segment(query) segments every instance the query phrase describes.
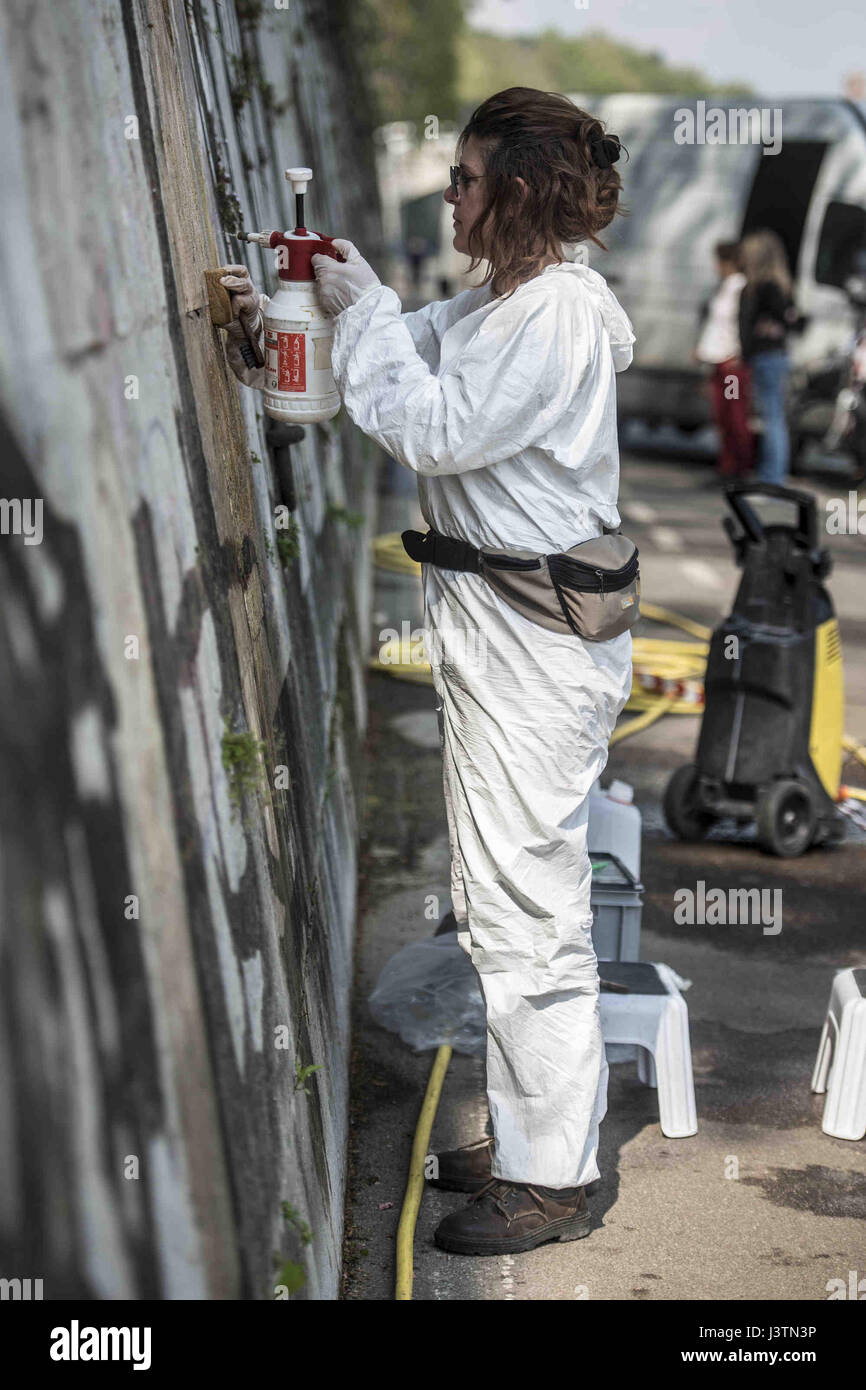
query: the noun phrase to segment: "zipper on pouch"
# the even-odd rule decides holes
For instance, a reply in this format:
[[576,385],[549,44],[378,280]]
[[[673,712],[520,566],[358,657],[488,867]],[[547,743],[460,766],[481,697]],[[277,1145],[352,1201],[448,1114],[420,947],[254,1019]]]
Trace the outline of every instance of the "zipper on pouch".
[[619,590],[631,583],[639,572],[638,555],[637,551],[626,565],[617,570],[605,570],[568,557],[549,557],[548,564],[552,576],[559,584],[580,592],[597,592],[602,594]]

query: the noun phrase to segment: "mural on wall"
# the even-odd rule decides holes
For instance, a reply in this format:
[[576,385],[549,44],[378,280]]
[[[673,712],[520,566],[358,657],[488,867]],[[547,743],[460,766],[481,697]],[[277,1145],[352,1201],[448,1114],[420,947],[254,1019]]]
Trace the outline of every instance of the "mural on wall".
[[243,228],[289,225],[284,168],[313,166],[310,211],[325,230],[379,246],[375,184],[351,34],[351,7],[308,0],[285,11],[253,3],[12,3],[2,21],[0,177],[6,194],[0,390],[4,467],[0,578],[0,839],[5,908],[0,940],[0,1212],[5,1278],[43,1278],[45,1298],[333,1298],[339,1273],[346,1133],[348,1020],[369,581],[366,555],[374,521],[376,457],[344,417],[288,435],[266,427],[259,397],[238,387],[208,313],[204,269],[244,259],[261,287],[271,286],[270,267],[238,237]]

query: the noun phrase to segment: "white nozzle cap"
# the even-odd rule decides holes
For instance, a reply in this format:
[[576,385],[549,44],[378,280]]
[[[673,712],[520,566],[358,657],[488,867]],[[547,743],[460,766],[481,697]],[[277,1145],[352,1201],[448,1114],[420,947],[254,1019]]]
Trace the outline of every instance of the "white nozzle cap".
[[285,170],[285,178],[291,183],[294,194],[304,194],[307,188],[307,184],[312,180],[313,174],[312,168],[298,167]]
[[628,804],[633,802],[634,791],[631,785],[619,780],[613,780],[607,792],[609,799]]

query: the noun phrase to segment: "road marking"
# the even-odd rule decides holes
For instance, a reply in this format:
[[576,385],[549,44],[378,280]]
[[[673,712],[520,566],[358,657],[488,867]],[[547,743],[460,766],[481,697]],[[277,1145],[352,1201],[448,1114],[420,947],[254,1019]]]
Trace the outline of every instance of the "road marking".
[[668,552],[680,551],[684,548],[682,539],[676,531],[663,526],[653,526],[650,531],[650,538],[653,544],[660,550]]
[[684,576],[697,584],[715,588],[719,587],[719,577],[716,571],[708,564],[699,560],[682,561],[681,568]]

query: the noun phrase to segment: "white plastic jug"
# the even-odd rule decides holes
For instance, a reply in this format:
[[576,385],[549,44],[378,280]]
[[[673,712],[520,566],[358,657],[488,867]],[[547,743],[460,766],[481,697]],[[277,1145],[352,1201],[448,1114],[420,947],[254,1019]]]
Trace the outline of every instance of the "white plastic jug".
[[264,410],[269,417],[288,423],[304,424],[329,420],[337,414],[341,403],[331,370],[331,353],[335,320],[320,306],[312,257],[319,254],[345,259],[332,245],[333,237],[310,231],[304,226],[304,197],[313,172],[308,168],[293,168],[285,171],[295,195],[297,224],[293,231],[248,232],[245,240],[276,250],[279,288],[264,310],[265,375]]
[[605,791],[598,780],[589,791],[588,849],[592,852],[614,853],[639,882],[640,880],[641,850],[641,814],[633,802],[633,787],[622,781],[614,780]]

